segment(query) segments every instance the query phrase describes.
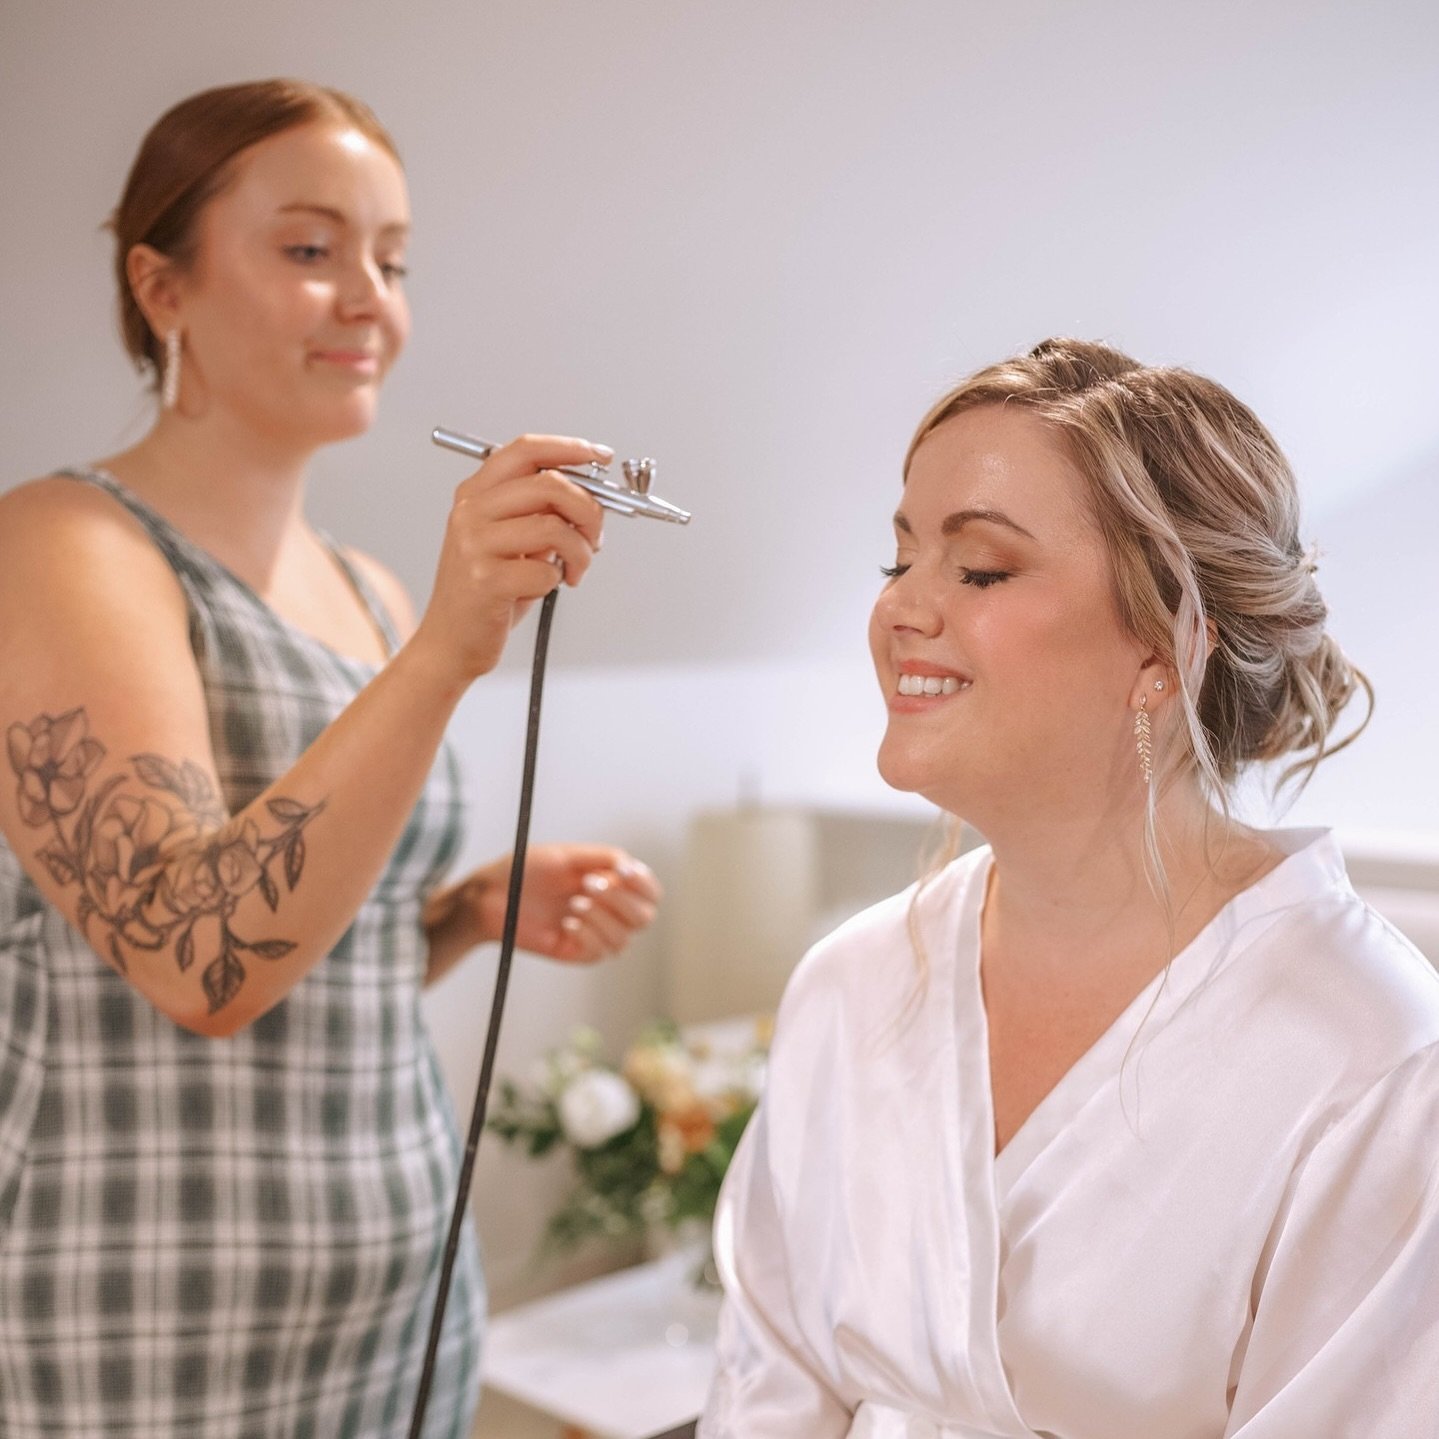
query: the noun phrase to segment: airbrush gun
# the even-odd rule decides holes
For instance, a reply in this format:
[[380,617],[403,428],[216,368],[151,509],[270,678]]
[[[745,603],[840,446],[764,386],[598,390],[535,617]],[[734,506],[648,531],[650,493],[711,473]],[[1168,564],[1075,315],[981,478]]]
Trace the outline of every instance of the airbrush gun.
[[[648,493],[657,467],[652,459],[644,458],[621,463],[625,482],[622,487],[604,475],[596,464],[584,469],[562,468],[557,470],[592,495],[603,507],[624,515],[645,517],[686,525],[691,518],[691,514]],[[433,443],[484,461],[497,446],[490,442],[442,427],[436,427],[432,432]]]

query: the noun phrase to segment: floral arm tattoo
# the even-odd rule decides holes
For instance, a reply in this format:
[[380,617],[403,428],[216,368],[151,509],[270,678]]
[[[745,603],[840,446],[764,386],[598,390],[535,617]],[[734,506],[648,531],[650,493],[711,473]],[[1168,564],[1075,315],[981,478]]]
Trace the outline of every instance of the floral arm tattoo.
[[245,981],[244,953],[275,961],[291,953],[296,944],[284,939],[243,940],[230,925],[239,900],[257,888],[272,912],[279,907],[280,889],[273,871],[279,869],[288,892],[299,884],[307,855],[303,830],[324,807],[277,796],[266,801],[275,832],[264,836],[253,820],[228,820],[208,776],[190,760],[177,765],[153,753],[132,756],[134,775],[152,794],[115,793],[131,776],[114,773],[89,794],[89,779],[107,750],[88,734],[86,711],[78,707],[57,716],[43,714],[29,724],[13,723],[6,734],[9,761],[18,779],[17,805],[24,824],[53,832],[38,857],[58,886],[78,885],[77,922],[88,941],[92,924],[101,927],[110,959],[122,975],[130,972],[126,949],[153,952],[172,944],[180,972],[187,972],[197,960],[196,926],[205,920],[204,935],[217,934],[217,951],[208,956],[201,978],[212,1015],[233,999]]

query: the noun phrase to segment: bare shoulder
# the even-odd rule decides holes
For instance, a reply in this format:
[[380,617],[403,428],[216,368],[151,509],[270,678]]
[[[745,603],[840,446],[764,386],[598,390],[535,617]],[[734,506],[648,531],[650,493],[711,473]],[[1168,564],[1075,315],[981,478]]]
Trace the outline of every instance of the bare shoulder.
[[82,583],[94,573],[82,564],[101,550],[115,560],[138,564],[153,575],[171,575],[170,569],[137,519],[114,496],[92,485],[61,475],[50,475],[25,482],[0,495],[0,554],[5,555],[5,571],[14,574],[16,566],[24,566],[32,575],[57,558],[65,559],[68,581]]
[[119,501],[99,488],[61,476],[47,476],[22,484],[0,496],[0,669],[22,662],[37,665],[44,655],[64,646],[88,648],[92,642],[133,625],[134,632],[152,639],[158,635],[184,637],[187,623],[185,599],[176,576],[139,521]]
[[406,588],[392,570],[370,555],[348,546],[344,550],[347,557],[371,584],[396,625],[402,641],[409,638],[416,626],[416,616],[414,604]]
[[95,485],[83,482],[63,473],[53,473],[25,481],[0,494],[0,511],[29,518],[70,513],[97,513],[109,511],[123,512],[123,508],[112,497]]

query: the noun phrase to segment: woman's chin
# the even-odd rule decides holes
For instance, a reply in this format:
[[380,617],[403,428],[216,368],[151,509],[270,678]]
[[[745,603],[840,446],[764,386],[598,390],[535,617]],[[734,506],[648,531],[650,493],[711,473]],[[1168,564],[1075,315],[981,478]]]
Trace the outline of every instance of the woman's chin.
[[358,401],[342,406],[333,407],[313,415],[307,428],[310,441],[316,446],[339,443],[360,437],[370,429],[374,421],[376,408],[372,401],[362,403]]
[[965,812],[967,802],[963,777],[955,774],[953,767],[938,764],[933,759],[882,746],[878,756],[878,769],[882,779],[892,788],[901,792],[917,794],[945,812],[955,815]]
[[368,416],[362,419],[358,419],[344,426],[337,426],[329,435],[323,443],[339,443],[361,437],[368,432],[373,423],[373,416]]
[[877,766],[882,779],[892,788],[899,791],[917,793],[928,797],[928,792],[940,779],[933,761],[924,756],[915,754],[907,748],[882,743],[877,758]]

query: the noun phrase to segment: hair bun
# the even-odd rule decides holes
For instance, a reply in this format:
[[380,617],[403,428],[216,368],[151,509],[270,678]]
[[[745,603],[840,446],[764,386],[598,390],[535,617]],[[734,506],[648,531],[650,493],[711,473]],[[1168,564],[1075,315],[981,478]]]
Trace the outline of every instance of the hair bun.
[[[1351,663],[1331,634],[1321,633],[1315,646],[1306,653],[1286,659],[1279,700],[1271,727],[1249,759],[1276,760],[1292,754],[1305,754],[1304,758],[1286,768],[1279,783],[1310,774],[1321,760],[1348,745],[1366,725],[1373,710],[1374,692],[1368,678]],[[1335,743],[1329,742],[1339,716],[1361,688],[1367,696],[1367,709],[1363,720],[1354,731]]]
[[1315,558],[1299,541],[1299,501],[1293,472],[1271,434],[1248,407],[1220,384],[1180,367],[1148,367],[1106,344],[1058,337],[1041,341],[1028,354],[981,369],[939,400],[921,422],[905,460],[906,473],[918,447],[935,428],[967,410],[990,404],[1019,407],[1052,426],[1087,484],[1090,506],[1108,548],[1118,609],[1127,629],[1177,673],[1180,722],[1170,727],[1156,770],[1194,770],[1203,785],[1221,797],[1246,762],[1302,755],[1281,776],[1280,783],[1309,774],[1321,759],[1353,741],[1369,717],[1341,741],[1330,743],[1336,718],[1359,687],[1373,700],[1372,686],[1326,633],[1327,609],[1314,580]]

